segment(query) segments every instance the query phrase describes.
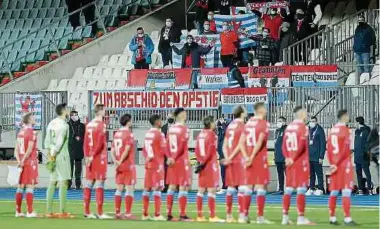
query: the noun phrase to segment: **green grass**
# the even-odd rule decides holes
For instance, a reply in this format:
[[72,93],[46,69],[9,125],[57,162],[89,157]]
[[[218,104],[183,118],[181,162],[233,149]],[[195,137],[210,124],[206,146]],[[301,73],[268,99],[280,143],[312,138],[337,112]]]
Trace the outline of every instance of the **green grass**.
[[[192,222],[188,223],[178,222],[151,222],[111,220],[87,220],[82,217],[83,203],[79,201],[68,201],[68,211],[76,215],[75,219],[55,219],[39,218],[35,219],[19,218],[14,218],[14,201],[0,201],[0,229],[42,229],[46,228],[63,229],[123,229],[128,228],[135,229],[179,229],[200,229],[214,227],[218,227],[218,229],[229,228],[266,228],[270,229],[285,228],[280,224],[281,218],[281,205],[268,205],[265,211],[265,217],[277,224],[260,226],[252,224],[248,225],[232,224],[221,224],[199,223]],[[359,228],[379,228],[379,208],[374,207],[370,208],[360,207],[352,207],[352,217],[356,222],[360,224]],[[328,224],[328,210],[327,206],[307,206],[306,215],[309,219],[317,223],[317,225],[310,227],[319,229],[330,228],[336,228]],[[35,211],[43,214],[45,205],[43,201],[35,201]],[[133,213],[140,218],[142,208],[141,203],[136,203],[133,207]],[[188,215],[192,217],[196,217],[196,209],[194,204],[188,204]],[[112,202],[106,202],[104,209],[107,214],[112,214],[114,210]],[[225,207],[222,205],[217,205],[217,216],[224,217]],[[296,209],[292,206],[290,217],[294,222],[296,219]],[[338,221],[342,222],[343,218],[343,214],[340,208],[337,208],[337,213]],[[251,209],[251,218],[255,218],[255,205]],[[208,211],[207,204],[204,204],[204,211],[206,216],[208,216]],[[154,211],[152,202],[150,208],[150,212]],[[162,206],[162,212],[165,212],[165,203]],[[178,212],[176,205],[174,212]],[[92,210],[95,211],[95,206],[92,206]],[[286,229],[294,226],[285,226]],[[55,205],[56,209],[58,205],[56,201]],[[25,211],[25,205],[22,210]],[[342,226],[336,227],[341,229]],[[236,206],[234,210],[236,213]]]

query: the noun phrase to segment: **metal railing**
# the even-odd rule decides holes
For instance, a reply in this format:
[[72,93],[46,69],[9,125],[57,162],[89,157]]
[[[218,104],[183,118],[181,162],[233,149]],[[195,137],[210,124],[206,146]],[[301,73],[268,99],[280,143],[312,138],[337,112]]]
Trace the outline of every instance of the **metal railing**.
[[[60,52],[66,48],[60,46],[61,42],[65,43],[69,41],[81,40],[82,38],[81,34],[83,29],[96,23],[97,25],[98,31],[92,31],[93,34],[101,30],[104,34],[108,34],[107,25],[107,20],[110,21],[110,16],[117,17],[120,7],[132,7],[139,6],[140,2],[139,0],[123,0],[123,3],[116,10],[112,7],[111,7],[108,15],[103,15],[98,4],[94,1],[74,11],[59,18],[53,18],[52,22],[33,31],[11,42],[0,48],[1,55],[0,56],[0,60],[4,63],[2,68],[0,69],[0,73],[7,74],[11,80],[15,79],[14,74],[15,70],[18,70],[17,66],[21,67],[24,64],[35,61],[34,56],[41,54],[45,57],[41,60],[46,60],[46,54],[57,53],[55,54],[59,57],[63,54]],[[94,20],[88,23],[85,22],[80,26],[68,33],[64,30],[62,36],[57,36],[55,30],[61,23],[64,24],[69,21],[69,17],[75,14],[79,14],[85,10],[91,9],[95,10]],[[37,37],[32,39],[32,45],[34,40],[38,40],[42,43],[36,48],[31,47],[31,48],[21,55],[17,52],[21,50],[13,50],[13,46],[22,46],[24,42],[31,39],[31,37]],[[69,26],[65,25],[65,29],[71,27],[70,23]],[[40,35],[47,31],[46,35]],[[92,35],[90,38],[97,38]],[[10,53],[8,57],[5,54]]]

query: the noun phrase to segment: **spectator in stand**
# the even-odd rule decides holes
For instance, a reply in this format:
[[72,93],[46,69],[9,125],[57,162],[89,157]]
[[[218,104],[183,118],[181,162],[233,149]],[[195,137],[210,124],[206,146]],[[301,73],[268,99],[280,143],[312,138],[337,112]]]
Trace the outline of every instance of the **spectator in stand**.
[[[81,189],[82,162],[84,155],[83,146],[84,142],[85,126],[80,120],[77,111],[71,111],[70,115],[70,119],[68,123],[69,127],[69,134],[68,145],[70,157],[71,167],[71,176],[75,181],[75,189]],[[69,180],[68,188],[70,188],[72,184],[72,180]]]
[[198,34],[202,34],[203,30],[203,25],[208,15],[208,0],[197,0],[195,4],[195,15],[196,27],[198,31]]
[[186,39],[187,41],[181,49],[176,48],[173,43],[169,43],[175,53],[179,55],[182,55],[182,63],[181,67],[184,68],[200,68],[200,64],[201,56],[206,54],[212,49],[213,45],[215,42],[214,41],[207,47],[200,46],[198,43],[194,42],[194,39],[192,35],[188,35]]
[[[290,28],[291,32],[295,35],[295,41],[298,41],[303,39],[312,34],[311,23],[307,17],[305,17],[304,11],[301,9],[297,9],[296,12],[296,20],[292,23]],[[307,61],[307,58],[306,47],[303,47],[299,52],[297,55],[297,60],[291,60],[294,61],[302,61],[306,66]]]
[[307,0],[306,12],[306,16],[311,23],[310,22],[310,26],[311,28],[313,33],[317,32],[319,23],[322,18],[322,14],[321,5],[319,1],[320,0]]
[[270,31],[268,28],[264,28],[262,34],[262,35],[252,37],[250,38],[256,41],[255,54],[255,55],[259,62],[259,66],[269,66],[270,64],[274,65],[275,55],[277,54],[275,41],[270,35]]
[[280,28],[281,30],[280,34],[279,49],[279,61],[282,62],[283,62],[283,50],[285,49],[295,42],[294,34],[289,30],[290,24],[287,22],[283,22],[283,23]]
[[231,67],[232,65],[232,58],[237,55],[237,51],[239,46],[239,39],[238,34],[234,31],[230,29],[230,25],[229,22],[225,21],[222,24],[223,31],[220,34],[221,50],[221,54],[220,58],[223,65],[223,67]]
[[371,46],[373,46],[373,50],[377,49],[376,48],[376,35],[372,27],[366,23],[364,16],[359,16],[358,21],[358,25],[355,31],[354,38],[353,51],[354,49],[356,62],[358,64],[358,68],[357,71],[359,76],[363,73],[370,73],[371,66],[369,65],[370,59]]
[[232,5],[232,0],[220,0],[219,11],[220,14],[223,15],[230,15],[230,8]]
[[[279,36],[280,27],[283,21],[283,17],[279,14],[277,13],[277,9],[275,8],[271,8],[269,11],[270,15],[262,13],[259,11],[254,9],[251,11],[259,17],[261,17],[264,22],[264,27],[269,29],[270,31],[270,35],[273,39],[277,41],[280,37]],[[264,9],[264,13],[266,10],[267,9]]]
[[181,33],[180,29],[176,27],[172,19],[167,17],[165,25],[161,30],[160,34],[160,38],[158,46],[158,50],[162,57],[163,67],[168,66],[170,62],[171,64],[172,62],[172,49],[170,45],[171,41],[173,43],[179,43],[180,41]]
[[363,195],[365,190],[365,185],[363,181],[363,176],[362,172],[364,171],[366,177],[368,192],[372,196],[372,186],[371,175],[369,167],[370,163],[370,156],[368,152],[368,137],[371,131],[370,127],[364,124],[364,118],[360,116],[355,119],[357,127],[355,131],[354,148],[354,161],[356,169],[358,184],[359,188],[358,193],[359,195]]
[[203,27],[203,32],[200,34],[205,35],[209,35],[216,34],[216,32],[211,30],[210,29],[210,23],[209,21],[205,21]]
[[144,34],[144,31],[142,27],[138,27],[137,29],[137,33],[132,39],[129,45],[129,47],[130,51],[134,53],[133,54],[131,61],[134,66],[135,69],[149,69],[149,65],[151,64],[151,56],[154,50],[154,44],[150,37],[146,34]]
[[209,30],[215,32],[216,34],[216,26],[214,17],[214,13],[213,11],[209,11],[208,14],[207,18],[210,24],[210,26]]
[[[94,22],[91,26],[92,26],[92,35],[95,35],[98,29],[97,27],[97,23],[93,21],[95,20],[95,5],[93,4],[83,9],[82,11],[85,18],[86,24],[90,24],[90,23]],[[65,0],[69,14],[81,8],[94,1],[95,0]],[[70,23],[74,29],[74,30],[78,27],[80,27],[80,11],[79,11],[69,16],[69,19]]]
[[233,65],[230,67],[228,77],[228,87],[231,88],[245,88],[245,84],[244,79],[241,72],[239,68],[239,59],[237,58],[233,58]]

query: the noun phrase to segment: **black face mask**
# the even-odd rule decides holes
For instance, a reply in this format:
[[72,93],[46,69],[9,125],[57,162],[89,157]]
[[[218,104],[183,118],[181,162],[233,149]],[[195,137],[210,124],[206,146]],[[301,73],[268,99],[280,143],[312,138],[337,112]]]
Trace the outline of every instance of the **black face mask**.
[[304,14],[296,14],[296,18],[299,20],[304,18]]
[[169,125],[170,124],[174,123],[174,119],[173,118],[169,118],[168,121]]
[[365,25],[367,23],[363,22],[360,22],[358,23],[360,27],[361,25],[361,27]]

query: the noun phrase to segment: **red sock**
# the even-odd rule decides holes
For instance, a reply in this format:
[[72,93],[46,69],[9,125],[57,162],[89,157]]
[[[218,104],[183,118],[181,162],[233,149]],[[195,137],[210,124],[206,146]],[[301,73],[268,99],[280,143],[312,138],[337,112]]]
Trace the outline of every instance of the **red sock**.
[[265,202],[265,195],[258,195],[256,196],[257,208],[257,216],[261,217],[262,215],[263,217]]
[[215,207],[216,209],[215,195],[209,195],[208,198],[208,204],[210,212],[210,218],[214,218],[215,216]]
[[133,203],[134,199],[133,196],[129,195],[126,195],[125,198],[125,211],[127,215],[131,214],[131,210]]
[[335,216],[336,205],[337,201],[337,196],[330,196],[329,199],[328,203],[329,205],[329,212],[331,217]]
[[244,198],[244,194],[242,193],[238,193],[238,198],[239,212],[240,214],[244,214],[245,212]]
[[149,202],[149,195],[143,195],[143,216],[148,216]]
[[27,211],[28,213],[32,213],[33,211],[33,193],[29,192],[27,192],[26,195],[26,199]]
[[288,213],[290,206],[291,195],[285,194],[283,196],[283,214],[288,215]]
[[246,194],[244,197],[245,201],[244,199],[245,203],[245,216],[248,216],[249,214],[250,207],[251,203],[252,195],[250,194]]
[[297,194],[297,198],[296,200],[298,212],[299,217],[300,216],[304,216],[305,208],[305,195],[303,194]]
[[104,189],[102,187],[98,187],[97,189],[96,187],[96,196],[97,210],[97,214],[99,215],[103,215],[103,211],[104,195]]
[[180,216],[186,216],[187,199],[187,196],[183,196],[179,197],[179,204],[180,212]]
[[83,190],[84,206],[84,211],[86,215],[92,214],[90,213],[90,209],[91,193],[91,189],[89,188],[84,188]]
[[15,196],[16,206],[16,211],[17,213],[21,213],[21,208],[22,204],[23,194],[22,192],[16,192]]
[[160,216],[161,214],[161,196],[159,195],[154,195],[154,202],[155,212],[155,216]]
[[119,195],[115,194],[114,198],[115,208],[115,213],[116,215],[120,214],[120,211],[122,199],[121,195]]
[[203,194],[198,194],[196,199],[197,211],[198,217],[202,217],[203,215],[203,209],[202,211],[203,205]]
[[172,215],[173,199],[173,194],[167,194],[167,215],[170,216]]
[[350,217],[350,209],[351,201],[350,197],[346,196],[343,196],[342,199],[342,205],[345,218],[346,217]]
[[232,213],[233,197],[232,195],[226,195],[226,201],[227,215],[231,215]]

